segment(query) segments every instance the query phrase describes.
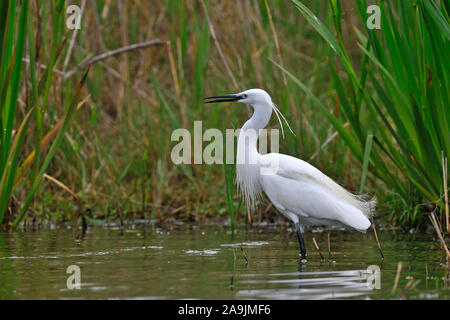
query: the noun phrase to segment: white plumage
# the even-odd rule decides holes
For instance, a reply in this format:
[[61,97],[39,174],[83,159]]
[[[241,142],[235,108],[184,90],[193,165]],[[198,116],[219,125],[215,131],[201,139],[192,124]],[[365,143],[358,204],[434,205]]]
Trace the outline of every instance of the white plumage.
[[265,193],[274,206],[285,216],[295,223],[300,244],[302,260],[307,256],[303,241],[303,226],[310,225],[340,225],[350,227],[364,233],[371,225],[369,218],[376,204],[376,198],[366,202],[363,196],[354,195],[346,190],[315,167],[304,161],[288,155],[273,153],[263,155],[258,153],[257,144],[259,130],[265,128],[269,121],[273,110],[282,126],[280,116],[286,121],[269,96],[263,89],[251,89],[238,94],[217,96],[206,98],[206,103],[234,101],[250,104],[254,110],[252,117],[244,124],[239,135],[237,151],[237,184],[245,199],[247,205],[252,209],[256,207],[262,194]]
[[319,170],[306,162],[290,156],[281,154],[267,154],[260,157],[277,157],[279,162],[279,168],[277,173],[273,175],[261,175],[260,179],[262,188],[268,197],[279,211],[295,222],[297,218],[301,225],[342,225],[351,227],[359,231],[366,231],[371,225],[368,218],[371,213],[370,207],[374,205],[374,200],[367,202],[347,191]]

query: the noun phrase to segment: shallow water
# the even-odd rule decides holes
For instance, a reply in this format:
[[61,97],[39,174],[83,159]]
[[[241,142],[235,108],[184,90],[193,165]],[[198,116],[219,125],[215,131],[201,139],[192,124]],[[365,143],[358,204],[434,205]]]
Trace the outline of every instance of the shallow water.
[[[80,230],[66,227],[23,232],[0,232],[0,299],[178,299],[182,298],[195,299],[392,299],[400,298],[417,299],[448,299],[450,295],[448,272],[443,251],[431,235],[397,233],[393,231],[379,230],[379,236],[386,260],[382,262],[372,233],[362,234],[339,230],[330,231],[331,252],[328,251],[328,231],[314,229],[307,232],[306,241],[308,252],[308,263],[299,265],[297,239],[295,233],[287,227],[274,226],[242,228],[232,237],[229,228],[224,226],[196,226],[190,225],[174,226],[163,229],[142,225],[134,225],[129,228],[97,227],[89,229],[83,237]],[[67,279],[72,275],[65,272],[71,264],[80,267],[81,289],[67,289]],[[380,270],[380,289],[373,288],[377,274],[372,276],[367,271],[368,266],[378,266]],[[396,292],[392,294],[399,260],[402,266]],[[325,259],[322,263],[311,237],[316,239]],[[250,261],[247,265],[240,247]]]

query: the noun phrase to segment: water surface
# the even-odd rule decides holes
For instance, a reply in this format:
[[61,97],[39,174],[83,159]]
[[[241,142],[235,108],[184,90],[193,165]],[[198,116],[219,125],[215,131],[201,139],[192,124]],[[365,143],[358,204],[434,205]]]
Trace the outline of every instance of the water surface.
[[[228,227],[216,225],[211,226],[175,225],[162,229],[143,224],[138,224],[122,229],[115,226],[89,228],[83,237],[78,228],[65,227],[32,231],[0,232],[0,299],[344,299],[394,299],[398,298],[419,299],[448,299],[450,295],[448,276],[448,268],[443,251],[432,236],[413,233],[404,234],[390,230],[379,230],[379,236],[386,260],[382,262],[372,233],[364,234],[339,230],[330,231],[330,253],[328,249],[328,231],[317,229],[307,232],[306,241],[308,252],[308,263],[299,265],[297,238],[292,229],[277,225],[261,227],[239,228],[233,238]],[[70,265],[79,266],[81,275],[81,289],[67,289],[67,279],[71,274],[65,273]],[[369,274],[366,269],[370,266],[378,266],[380,270],[380,290],[367,285]],[[392,293],[397,273],[398,262],[403,262],[396,291]],[[323,263],[313,243],[312,236],[316,240],[325,258]],[[248,265],[244,259],[242,249],[249,260]]]

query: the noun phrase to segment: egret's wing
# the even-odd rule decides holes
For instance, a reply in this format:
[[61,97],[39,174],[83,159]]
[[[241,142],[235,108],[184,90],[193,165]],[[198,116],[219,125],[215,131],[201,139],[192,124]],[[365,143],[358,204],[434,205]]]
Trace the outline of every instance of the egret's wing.
[[266,157],[265,162],[270,161],[277,164],[277,169],[275,174],[271,175],[261,176],[263,183],[263,189],[271,200],[287,206],[286,208],[293,213],[307,215],[314,218],[336,220],[360,230],[366,230],[370,224],[366,217],[370,214],[370,206],[375,203],[366,202],[346,190],[316,168],[308,163],[299,159],[289,156],[281,154],[269,154],[262,157]]
[[371,225],[366,216],[357,208],[346,203],[338,198],[328,190],[308,179],[295,179],[287,178],[279,174],[261,176],[262,187],[264,191],[273,204],[282,211],[286,211],[307,219],[316,220],[334,221],[339,222],[359,230],[365,230]]
[[321,171],[310,164],[300,159],[295,158],[290,156],[280,155],[280,164],[278,172],[279,175],[289,179],[303,181],[307,180],[314,184],[321,186],[325,189],[329,190],[332,193],[338,194],[343,193],[345,199],[345,194],[348,192],[330,178],[323,173]]
[[291,179],[303,181],[308,180],[312,183],[322,187],[338,199],[362,211],[363,214],[368,217],[372,215],[372,209],[374,209],[376,205],[376,197],[369,201],[365,201],[364,196],[355,195],[351,193],[337,183],[319,170],[305,161],[289,156],[280,154],[279,157],[279,170],[277,173],[281,176]]

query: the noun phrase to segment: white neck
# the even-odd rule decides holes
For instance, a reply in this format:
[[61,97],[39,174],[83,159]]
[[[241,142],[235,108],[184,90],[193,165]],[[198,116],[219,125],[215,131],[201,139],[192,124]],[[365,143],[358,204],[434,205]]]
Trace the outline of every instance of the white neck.
[[237,183],[240,190],[245,199],[247,205],[250,209],[254,209],[256,207],[258,198],[261,196],[261,188],[259,180],[260,171],[259,158],[260,154],[259,154],[257,146],[259,130],[265,128],[270,119],[272,111],[272,106],[268,103],[265,104],[253,105],[254,112],[251,118],[245,123],[240,132],[238,140],[237,151],[237,163],[236,167],[237,175]]
[[270,119],[272,112],[272,106],[268,103],[261,104],[257,104],[253,105],[254,112],[251,118],[243,125],[242,130],[253,129],[257,130],[262,129],[264,129],[267,125]]
[[238,156],[240,151],[244,152],[247,156],[251,155],[255,156],[260,153],[258,153],[257,144],[259,132],[260,129],[264,129],[267,125],[270,119],[272,112],[272,107],[269,103],[259,104],[252,105],[254,112],[252,116],[243,126],[239,135],[238,144]]

